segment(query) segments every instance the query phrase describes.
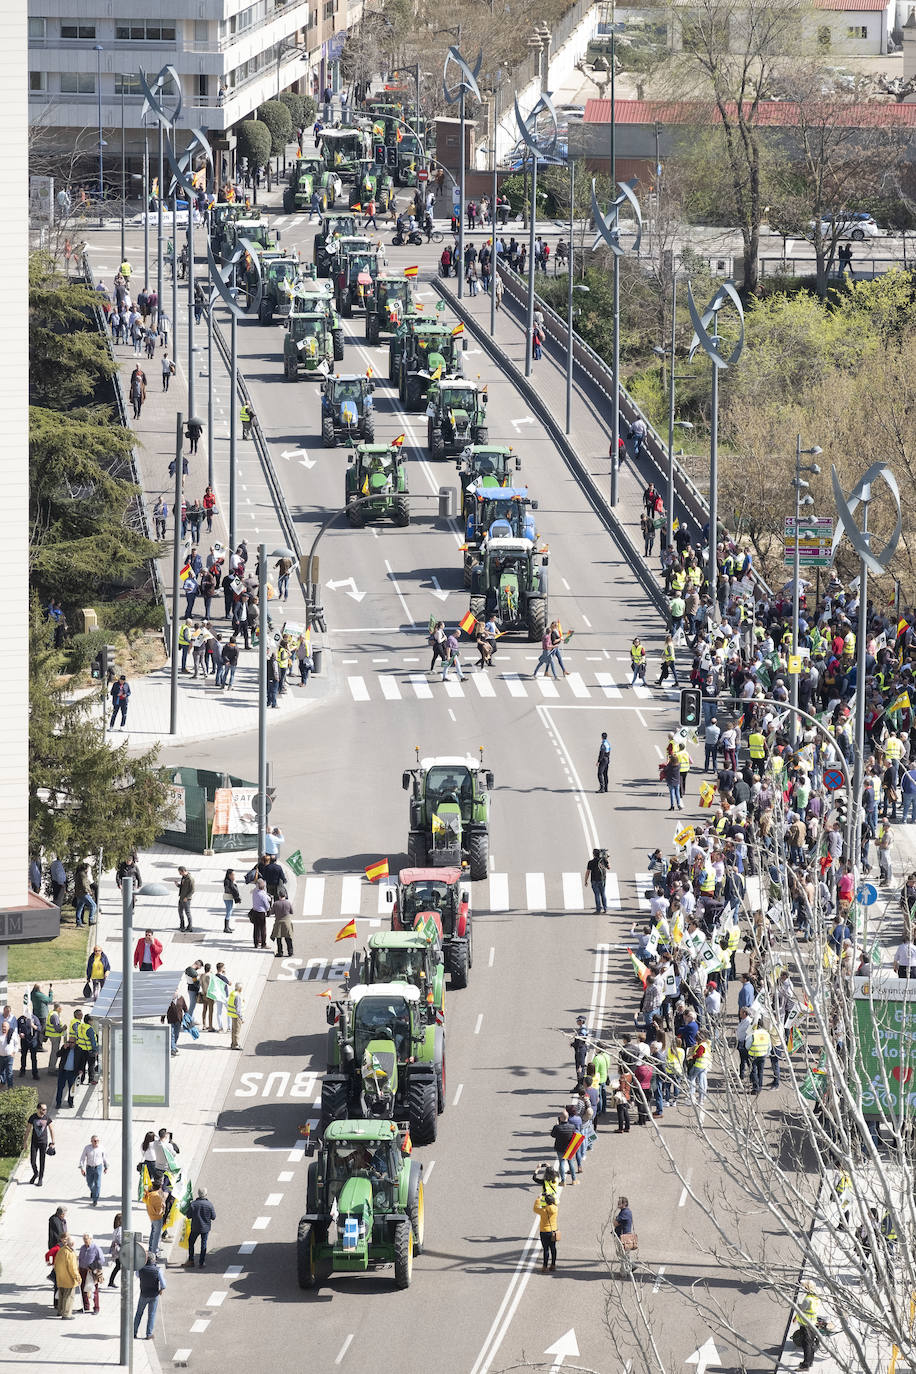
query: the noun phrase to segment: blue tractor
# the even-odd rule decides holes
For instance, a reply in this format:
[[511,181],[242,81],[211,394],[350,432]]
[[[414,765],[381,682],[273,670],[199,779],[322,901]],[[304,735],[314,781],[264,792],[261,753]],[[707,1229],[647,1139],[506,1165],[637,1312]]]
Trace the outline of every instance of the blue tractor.
[[538,509],[538,501],[529,497],[528,488],[501,487],[472,483],[465,492],[464,586],[470,588],[474,570],[480,564],[482,547],[487,539],[509,538],[526,539],[533,544],[537,541],[538,535],[533,512]]
[[375,385],[369,377],[355,374],[336,374],[326,378],[322,385],[322,400],[321,423],[322,441],[325,447],[335,447],[339,440],[352,445],[361,439],[369,443],[374,442],[374,411],[371,393]]

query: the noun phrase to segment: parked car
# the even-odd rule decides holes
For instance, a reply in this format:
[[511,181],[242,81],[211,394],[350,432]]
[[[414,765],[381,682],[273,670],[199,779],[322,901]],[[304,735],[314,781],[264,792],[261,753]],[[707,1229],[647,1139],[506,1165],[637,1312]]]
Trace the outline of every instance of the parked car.
[[[873,216],[866,212],[851,212],[835,216],[831,214],[823,216],[821,223],[821,237],[829,238],[836,232],[837,239],[850,239],[856,241],[862,241],[868,238],[881,237],[883,232],[878,226]],[[814,228],[814,220],[809,222],[809,232],[813,234]]]

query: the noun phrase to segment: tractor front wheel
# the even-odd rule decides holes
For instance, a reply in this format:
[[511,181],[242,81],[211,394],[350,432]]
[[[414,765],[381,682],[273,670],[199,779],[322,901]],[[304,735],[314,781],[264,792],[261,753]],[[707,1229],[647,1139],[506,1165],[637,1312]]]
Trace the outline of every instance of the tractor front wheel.
[[476,445],[484,445],[488,444],[488,428],[485,426],[480,426],[473,430],[473,443]]
[[353,312],[352,305],[352,299],[349,288],[342,293],[340,302],[339,313],[346,318],[350,318]]
[[469,610],[476,620],[481,620],[485,613],[485,597],[477,595],[472,595],[470,599]]
[[434,1077],[412,1076],[408,1086],[408,1114],[411,1138],[415,1145],[425,1145],[435,1142],[437,1135],[437,1085]]
[[266,301],[262,301],[259,307],[258,314],[259,322],[261,326],[269,326],[272,322],[272,311],[269,305]]
[[374,442],[375,433],[374,420],[374,414],[370,412],[363,416],[361,424],[362,432],[364,440],[369,443]]
[[408,1190],[407,1209],[410,1219],[414,1237],[414,1249],[416,1254],[421,1254],[425,1238],[425,1209],[424,1186],[419,1162],[411,1162]]
[[352,500],[347,507],[347,518],[350,524],[354,528],[361,528],[364,524],[364,517],[362,509]]
[[321,433],[322,431],[322,442],[325,447],[335,447],[337,442],[334,430],[334,425],[332,417],[327,416],[322,418]]
[[527,618],[528,626],[528,641],[533,643],[538,642],[542,639],[547,628],[547,611],[546,604],[543,599],[529,601]]
[[400,527],[405,527],[409,525],[410,521],[410,511],[408,498],[405,496],[397,496],[394,502],[394,523]]
[[344,349],[343,332],[341,328],[332,329],[333,353],[333,357],[335,361],[341,361],[344,356]]
[[366,341],[371,346],[377,345],[379,340],[380,327],[377,315],[367,312],[366,323]]
[[469,863],[471,879],[475,881],[481,880],[487,877],[489,872],[488,865],[488,834],[485,830],[471,833],[469,840]]
[[411,1284],[414,1247],[413,1242],[413,1234],[410,1222],[402,1221],[396,1225],[394,1233],[394,1258],[395,1284],[398,1289],[407,1289]]
[[469,949],[467,940],[456,941],[451,943],[449,966],[451,985],[453,989],[466,988],[468,981],[469,959]]
[[427,860],[427,847],[425,837],[417,831],[413,831],[409,834],[407,849],[408,867],[422,868],[426,866]]

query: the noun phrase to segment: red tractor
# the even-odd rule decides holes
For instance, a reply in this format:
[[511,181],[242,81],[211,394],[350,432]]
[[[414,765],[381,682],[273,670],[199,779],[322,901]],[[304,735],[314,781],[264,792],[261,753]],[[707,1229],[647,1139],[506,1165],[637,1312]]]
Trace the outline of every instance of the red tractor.
[[441,929],[446,965],[453,989],[467,987],[469,969],[473,961],[472,919],[469,908],[469,891],[465,885],[462,870],[457,867],[428,868],[406,868],[399,871],[397,891],[393,898],[391,930],[411,930],[431,916]]

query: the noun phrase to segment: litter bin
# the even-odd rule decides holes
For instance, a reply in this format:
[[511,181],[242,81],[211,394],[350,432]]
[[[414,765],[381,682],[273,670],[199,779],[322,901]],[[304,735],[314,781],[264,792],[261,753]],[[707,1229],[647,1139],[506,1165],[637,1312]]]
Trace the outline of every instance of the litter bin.
[[322,668],[322,664],[323,648],[316,648],[312,650],[313,668],[312,672],[316,675],[320,675]]

